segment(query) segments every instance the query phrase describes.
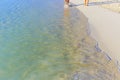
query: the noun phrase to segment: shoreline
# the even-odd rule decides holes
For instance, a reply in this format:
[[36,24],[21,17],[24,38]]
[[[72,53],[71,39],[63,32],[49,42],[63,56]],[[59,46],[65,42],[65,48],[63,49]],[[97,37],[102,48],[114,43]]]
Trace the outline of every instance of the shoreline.
[[[71,7],[66,9],[71,9],[70,10],[70,14],[71,14],[70,16],[66,15],[67,20],[64,21],[68,21],[71,25],[69,25],[67,26],[71,29],[66,28],[66,30],[71,31],[74,36],[70,39],[74,39],[72,40],[73,48],[76,48],[75,52],[77,50],[78,50],[78,54],[76,58],[73,59],[75,59],[75,63],[79,62],[83,65],[79,65],[82,66],[78,68],[73,71],[72,72],[69,77],[69,74],[68,77],[75,78],[73,79],[78,78],[78,80],[80,76],[80,79],[85,79],[85,77],[87,77],[86,79],[92,78],[90,80],[94,79],[97,80],[97,76],[95,75],[99,75],[100,80],[104,80],[103,79],[107,80],[111,79],[112,80],[118,80],[120,79],[119,77],[119,73],[118,69],[116,65],[113,61],[109,56],[108,54],[104,53],[103,52],[99,47],[98,43],[92,36],[91,38],[90,32],[89,21],[87,17],[80,11],[79,10],[79,9],[75,7]],[[105,76],[108,76],[111,75],[109,78],[105,78]],[[71,20],[69,20],[69,19],[71,15]],[[73,24],[71,23],[74,22]],[[71,36],[73,35],[68,35]],[[104,74],[102,75],[99,74]],[[68,10],[64,10],[66,11]],[[85,66],[86,64],[86,68]],[[70,27],[71,26],[73,27]],[[105,72],[107,73],[104,73]],[[90,75],[87,75],[88,74]],[[81,76],[82,75],[84,76]],[[113,76],[115,77],[112,77]]]
[[102,50],[102,53],[106,54],[107,58],[112,59],[115,63],[115,64],[118,68],[119,72],[120,70],[120,56],[119,52],[120,53],[119,49],[120,45],[120,40],[119,35],[116,34],[120,34],[119,29],[120,31],[119,25],[120,27],[119,19],[120,21],[120,14],[107,9],[105,9],[102,7],[98,5],[96,6],[97,5],[93,6],[85,6],[84,7],[83,2],[76,0],[73,1],[73,0],[71,2],[76,5],[72,6],[75,7],[79,9],[88,19],[90,30],[90,35],[93,39],[97,40],[96,41],[99,45],[96,46],[101,50]]

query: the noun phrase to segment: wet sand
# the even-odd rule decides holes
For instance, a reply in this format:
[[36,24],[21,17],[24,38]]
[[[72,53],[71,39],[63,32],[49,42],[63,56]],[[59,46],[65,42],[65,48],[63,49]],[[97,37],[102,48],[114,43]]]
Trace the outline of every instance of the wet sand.
[[[120,79],[119,75],[120,75],[117,67],[114,62],[109,56],[108,54],[102,52],[102,51],[98,46],[97,41],[90,36],[88,20],[84,14],[80,11],[74,7],[69,7],[71,8],[65,8],[64,15],[64,21],[65,25],[64,28],[66,31],[64,32],[65,40],[67,41],[71,41],[71,43],[66,42],[68,43],[65,45],[71,45],[73,47],[72,50],[70,46],[68,49],[68,53],[70,50],[70,55],[72,55],[71,59],[70,60],[73,64],[71,65],[78,65],[78,67],[76,66],[77,68],[73,70],[73,73],[69,76],[70,78],[70,80],[80,80],[78,79],[87,80],[118,80]],[[65,38],[69,37],[68,38],[68,39]],[[66,35],[69,34],[71,35]]]
[[114,60],[116,64],[119,65],[120,57],[120,53],[119,55],[120,51],[119,49],[120,45],[120,35],[119,37],[120,31],[119,32],[120,28],[120,14],[109,10],[107,9],[101,8],[100,6],[93,3],[90,7],[90,4],[89,6],[85,6],[83,5],[83,1],[75,0],[71,0],[72,3],[74,3],[74,7],[76,7],[87,16],[89,22],[91,33],[90,35],[98,42],[99,46],[102,50],[102,52],[108,54],[109,57],[113,59],[113,62]]

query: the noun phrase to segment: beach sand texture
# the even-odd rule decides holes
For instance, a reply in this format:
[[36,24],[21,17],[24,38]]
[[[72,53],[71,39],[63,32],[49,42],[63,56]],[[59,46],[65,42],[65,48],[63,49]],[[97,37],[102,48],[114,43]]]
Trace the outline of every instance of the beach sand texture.
[[90,0],[90,5],[98,5],[104,8],[106,8],[112,11],[114,11],[120,13],[120,0]]
[[[120,14],[118,13],[120,9],[119,6],[120,3],[115,3],[107,4],[107,2],[104,6],[102,3],[98,5],[95,4],[98,3],[94,0],[93,1],[95,2],[91,2],[91,0],[90,1],[89,6],[84,6],[83,3],[85,2],[78,0],[71,0],[71,1],[75,6],[76,7],[87,16],[88,20],[89,20],[89,24],[91,32],[91,36],[98,42],[99,46],[103,51],[103,52],[108,54],[117,64],[118,65],[120,61],[120,34]],[[108,8],[110,9],[105,9],[99,6],[109,7]],[[114,12],[110,10],[115,10],[118,12]]]

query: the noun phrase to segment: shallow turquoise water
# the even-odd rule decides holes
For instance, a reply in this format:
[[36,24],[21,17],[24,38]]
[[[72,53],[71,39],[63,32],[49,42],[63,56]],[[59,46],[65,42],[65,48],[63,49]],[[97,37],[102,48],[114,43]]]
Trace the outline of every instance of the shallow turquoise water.
[[75,8],[71,8],[65,9],[63,7],[63,3],[65,3],[61,0],[52,0],[54,1],[48,0],[45,1],[43,0],[2,0],[0,2],[0,80],[55,80],[81,80],[81,79],[85,80],[89,79],[90,80],[116,80],[118,79],[117,74],[118,76],[117,70],[114,64],[110,60],[106,59],[105,55],[99,52],[96,48],[96,41],[89,37],[88,32],[87,23],[87,18],[80,12]]

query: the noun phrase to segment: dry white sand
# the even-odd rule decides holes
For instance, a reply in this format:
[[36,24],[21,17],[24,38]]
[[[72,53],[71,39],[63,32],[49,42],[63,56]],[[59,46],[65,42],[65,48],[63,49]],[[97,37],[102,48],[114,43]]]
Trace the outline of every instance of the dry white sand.
[[110,56],[113,60],[118,61],[120,62],[120,14],[109,10],[107,9],[105,9],[95,4],[94,3],[89,5],[90,6],[85,6],[83,5],[83,1],[81,0],[72,0],[70,1],[76,5],[76,6],[73,7],[77,7],[80,11],[84,13],[87,18],[88,16],[88,20],[90,25],[91,35],[94,39],[95,38],[96,41],[98,41],[99,47]]

